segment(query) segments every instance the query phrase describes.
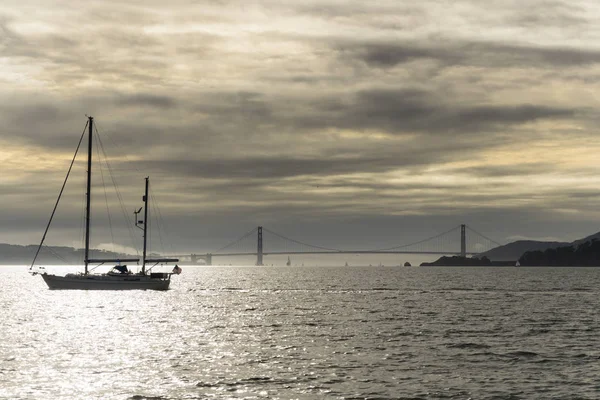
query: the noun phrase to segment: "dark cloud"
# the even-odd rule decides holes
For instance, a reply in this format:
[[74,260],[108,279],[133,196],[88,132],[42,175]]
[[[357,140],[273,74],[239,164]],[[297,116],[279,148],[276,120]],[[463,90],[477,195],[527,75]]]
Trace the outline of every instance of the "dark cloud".
[[173,97],[148,93],[139,93],[135,94],[129,95],[124,96],[116,101],[115,103],[120,105],[132,107],[139,106],[146,106],[155,107],[161,109],[171,108],[177,104],[177,100]]
[[459,125],[463,123],[468,126],[474,126],[479,127],[487,125],[495,125],[499,124],[503,126],[518,124],[544,119],[554,119],[574,117],[576,113],[575,109],[551,107],[538,105],[526,105],[492,106],[477,106],[470,109],[462,110],[457,110],[449,119],[455,119]]
[[434,42],[424,41],[418,42],[398,41],[390,42],[385,39],[381,41],[343,41],[333,42],[332,47],[337,51],[342,62],[362,62],[373,67],[393,67],[397,65],[417,60],[432,60],[438,62],[440,67],[465,66],[477,66],[489,68],[526,67],[549,68],[557,67],[580,66],[591,64],[596,64],[600,62],[600,51],[583,48],[560,46],[534,46],[517,43],[501,43],[474,41],[470,42],[450,41]]
[[450,169],[446,172],[451,173],[462,174],[480,178],[489,178],[510,177],[527,176],[552,172],[558,170],[558,166],[545,162],[519,162],[519,160],[509,159],[505,161],[512,163],[508,165],[480,166],[474,167]]
[[345,98],[330,98],[320,100],[310,114],[295,117],[295,123],[299,128],[306,127],[312,129],[330,127],[350,129],[368,129],[384,131],[396,134],[419,132],[431,134],[442,133],[464,134],[479,133],[501,130],[506,131],[510,126],[546,119],[574,118],[577,114],[577,110],[566,107],[562,108],[539,105],[524,104],[506,105],[483,105],[459,106],[452,104],[449,100],[436,97],[435,92],[410,89],[370,89],[347,95]]
[[457,63],[461,61],[461,56],[455,52],[447,50],[442,47],[429,47],[425,45],[420,46],[406,43],[388,43],[374,42],[372,43],[349,43],[339,44],[335,47],[341,58],[349,61],[356,60],[361,60],[370,66],[381,67],[390,67],[416,60],[423,59],[428,59],[442,61],[445,63]]
[[[342,144],[326,149],[314,148],[312,157],[289,154],[279,155],[270,154],[241,156],[225,154],[221,157],[205,157],[172,159],[168,157],[123,164],[122,169],[131,170],[134,163],[139,170],[159,171],[166,176],[178,177],[188,179],[225,179],[234,187],[241,183],[245,189],[251,181],[258,185],[276,182],[281,183],[277,179],[302,177],[304,178],[335,177],[339,175],[358,174],[376,174],[401,169],[418,173],[430,165],[452,161],[458,157],[463,158],[478,152],[482,146],[489,146],[492,141],[481,143],[476,141],[464,142],[450,138],[439,140],[437,144],[424,146],[420,139],[399,142],[392,145],[387,141],[383,144],[369,144],[358,142],[356,147]],[[315,186],[321,183],[315,182]]]
[[[505,144],[514,138],[510,135],[483,135],[488,132],[507,131],[510,127],[529,122],[575,117],[577,111],[537,105],[454,107],[436,99],[433,92],[415,89],[373,89],[349,93],[345,98],[324,96],[313,103],[311,98],[289,98],[279,104],[281,96],[274,98],[254,92],[225,93],[211,92],[195,100],[173,96],[143,93],[125,94],[115,93],[100,97],[79,100],[91,109],[110,110],[107,116],[94,113],[98,129],[110,138],[104,141],[112,156],[134,157],[141,152],[150,156],[148,162],[141,160],[118,168],[158,171],[162,170],[173,176],[262,179],[312,175],[331,176],[356,172],[377,173],[402,168],[409,168],[461,158],[467,154]],[[49,101],[35,106],[30,104],[5,106],[4,115],[12,128],[3,136],[71,154],[85,124],[85,118],[69,112],[68,107],[57,108]],[[327,129],[387,132],[393,136],[381,144],[360,140],[340,140],[334,143],[312,141]],[[183,112],[200,113],[198,123],[182,123],[175,116]],[[394,143],[394,137],[409,137],[416,133],[426,133],[410,140]],[[289,143],[308,152],[301,156],[295,154]],[[154,118],[154,111],[144,112],[146,105],[161,113],[162,119]],[[135,114],[123,114],[123,104]],[[439,136],[436,143],[429,142],[432,135]],[[116,120],[110,119],[116,111],[121,113]],[[81,114],[88,107],[79,107]]]
[[479,54],[483,63],[489,62],[487,66],[493,67],[528,66],[534,66],[539,68],[552,67],[584,66],[590,64],[596,64],[600,62],[600,51],[583,48],[579,48],[560,46],[537,46],[511,45],[492,43],[476,43],[465,46],[467,51],[472,54],[473,63],[477,65],[476,56]]
[[250,157],[239,159],[233,159],[229,158],[208,160],[173,160],[160,162],[160,169],[171,171],[174,175],[219,178],[246,178],[258,181],[265,178],[274,179],[310,175],[317,176],[342,174],[358,171],[367,171],[372,172],[388,170],[394,168],[394,164],[389,159],[383,159],[379,157],[350,159],[320,158],[297,158],[266,156],[262,158]]

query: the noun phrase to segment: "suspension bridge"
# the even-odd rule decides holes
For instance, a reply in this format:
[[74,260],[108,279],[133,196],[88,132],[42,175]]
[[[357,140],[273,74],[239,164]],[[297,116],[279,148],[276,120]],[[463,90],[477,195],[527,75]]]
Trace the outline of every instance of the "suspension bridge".
[[501,245],[501,244],[463,224],[449,230],[419,241],[385,248],[367,249],[342,249],[326,247],[307,243],[287,237],[263,227],[259,226],[230,243],[212,252],[201,254],[172,255],[195,264],[201,261],[207,265],[212,265],[214,257],[256,256],[256,265],[261,266],[265,256],[273,255],[326,254],[416,254],[439,255],[458,255],[464,257],[481,253]]

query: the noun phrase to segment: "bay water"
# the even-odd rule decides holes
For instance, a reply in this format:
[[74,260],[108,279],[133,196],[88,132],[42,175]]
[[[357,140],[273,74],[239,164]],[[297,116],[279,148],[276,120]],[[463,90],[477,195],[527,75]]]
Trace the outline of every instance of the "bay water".
[[214,399],[600,399],[600,268],[352,267],[183,267],[183,274],[174,277],[169,291],[49,291],[40,276],[30,276],[25,266],[0,266],[0,399],[121,399],[125,400]]

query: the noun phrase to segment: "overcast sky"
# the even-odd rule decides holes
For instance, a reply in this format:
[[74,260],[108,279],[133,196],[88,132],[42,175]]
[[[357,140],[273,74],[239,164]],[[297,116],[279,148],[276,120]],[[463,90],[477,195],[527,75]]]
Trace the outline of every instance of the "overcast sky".
[[[522,238],[572,240],[600,231],[600,138],[599,131],[600,3],[590,0],[547,0],[366,1],[345,0],[183,1],[143,0],[135,1],[3,0],[0,5],[0,242],[20,244],[38,243],[89,113],[95,117],[113,168],[119,176],[128,214],[140,204],[144,176],[150,175],[169,239],[177,251],[213,251],[260,224],[293,238],[325,246],[372,247],[400,244],[428,237],[464,223],[502,243]],[[54,236],[49,244],[73,244],[66,233],[79,233],[83,187],[79,184],[67,198],[63,222],[55,222],[65,235]],[[92,236],[94,246],[117,240]],[[95,199],[104,199],[104,191],[98,187]]]

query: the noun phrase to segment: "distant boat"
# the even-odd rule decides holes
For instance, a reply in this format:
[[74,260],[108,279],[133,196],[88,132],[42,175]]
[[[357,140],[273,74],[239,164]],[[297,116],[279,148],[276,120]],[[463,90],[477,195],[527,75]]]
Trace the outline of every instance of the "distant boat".
[[287,263],[286,261],[286,266],[291,266],[291,260],[289,256],[288,255]]
[[[178,259],[150,259],[146,257],[147,251],[148,206],[149,199],[148,195],[149,177],[145,178],[145,194],[143,198],[144,206],[144,220],[138,220],[137,215],[141,212],[142,208],[135,212],[136,220],[136,226],[142,225],[143,235],[143,244],[142,267],[140,273],[132,273],[125,265],[120,264],[126,262],[139,262],[139,258],[125,259],[89,259],[90,245],[90,231],[91,189],[93,122],[93,117],[88,117],[88,147],[87,170],[86,215],[84,265],[84,272],[62,276],[32,270],[43,244],[62,194],[61,190],[49,222],[30,268],[32,275],[40,274],[50,289],[116,290],[146,289],[155,290],[168,290],[172,274],[181,274],[181,268],[176,265],[171,272],[166,273],[162,272],[155,273],[146,268],[147,264],[154,264],[172,262],[178,262]],[[103,274],[91,273],[88,268],[91,263],[101,265],[105,263],[118,263],[110,272]],[[71,169],[70,167],[62,189],[67,182]],[[71,167],[79,149],[78,145]],[[80,145],[83,138],[83,134],[79,143]]]
[[517,260],[515,264],[515,267],[520,267],[520,262]]

